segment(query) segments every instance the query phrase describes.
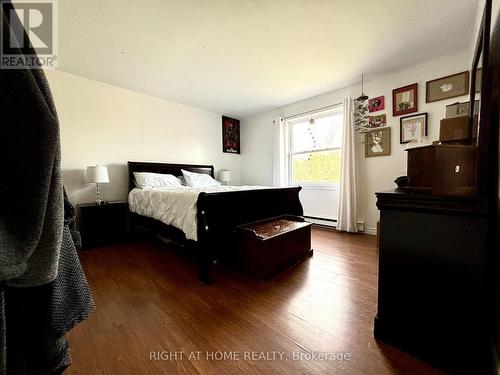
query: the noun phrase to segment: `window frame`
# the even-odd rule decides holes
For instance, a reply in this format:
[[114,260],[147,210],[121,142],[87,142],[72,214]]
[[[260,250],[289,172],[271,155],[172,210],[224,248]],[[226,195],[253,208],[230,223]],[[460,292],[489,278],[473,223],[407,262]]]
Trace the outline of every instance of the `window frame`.
[[330,147],[312,150],[308,150],[292,152],[293,138],[293,131],[292,127],[296,124],[300,123],[299,119],[305,119],[329,112],[343,112],[343,108],[341,104],[340,105],[336,105],[331,108],[324,110],[312,111],[305,115],[291,117],[286,119],[286,127],[288,135],[287,140],[286,154],[287,156],[287,181],[289,185],[299,185],[306,189],[331,190],[339,190],[340,186],[340,182],[328,182],[324,181],[320,182],[299,182],[293,180],[293,174],[292,159],[293,155],[309,154],[319,152],[342,150],[342,147]]

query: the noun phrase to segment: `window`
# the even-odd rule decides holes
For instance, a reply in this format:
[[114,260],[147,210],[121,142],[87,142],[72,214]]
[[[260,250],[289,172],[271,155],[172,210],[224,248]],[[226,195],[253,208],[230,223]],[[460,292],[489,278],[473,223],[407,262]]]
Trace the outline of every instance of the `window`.
[[343,118],[342,105],[331,109],[288,120],[287,125],[289,132],[289,155],[288,159],[289,183],[294,185],[299,184],[303,186],[312,185],[325,185],[334,186],[339,184],[340,180],[342,134],[342,126]]

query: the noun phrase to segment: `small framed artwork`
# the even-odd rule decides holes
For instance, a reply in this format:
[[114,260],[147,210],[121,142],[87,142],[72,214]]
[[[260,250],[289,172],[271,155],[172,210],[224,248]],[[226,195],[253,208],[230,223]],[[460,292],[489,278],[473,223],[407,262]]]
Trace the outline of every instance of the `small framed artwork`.
[[421,139],[427,135],[427,121],[428,113],[422,113],[414,115],[410,116],[407,116],[400,118],[400,144],[408,143],[413,140],[417,139]]
[[369,116],[368,127],[371,128],[375,128],[382,127],[386,126],[386,115],[384,114],[381,115]]
[[223,152],[226,153],[240,154],[240,122],[239,120],[224,116],[222,116],[222,130],[223,148]]
[[[447,105],[446,108],[445,117],[446,119],[459,117],[464,116],[468,116],[470,107],[470,102],[468,101],[466,102],[461,102],[463,103],[458,102],[453,104]],[[479,112],[479,100],[476,100],[474,104],[474,115],[477,115]]]
[[459,96],[467,95],[469,92],[469,71],[465,71],[460,73],[455,74],[426,82],[426,103],[442,100]]
[[380,96],[378,97],[377,97],[369,99],[369,113],[374,112],[382,110],[385,108],[384,97],[385,96]]
[[391,127],[386,127],[378,129],[365,133],[365,157],[386,156],[391,154]]
[[393,116],[398,116],[419,111],[418,110],[418,82],[413,84],[396,89],[393,90]]

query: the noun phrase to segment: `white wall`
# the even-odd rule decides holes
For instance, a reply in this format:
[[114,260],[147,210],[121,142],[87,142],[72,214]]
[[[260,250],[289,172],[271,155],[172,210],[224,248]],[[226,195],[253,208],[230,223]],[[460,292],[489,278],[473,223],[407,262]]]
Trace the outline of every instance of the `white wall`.
[[128,186],[126,161],[144,161],[207,164],[213,164],[216,170],[227,168],[231,171],[231,183],[238,184],[240,180],[240,156],[222,153],[222,142],[221,115],[101,83],[59,71],[46,71],[60,120],[62,152],[62,163],[64,183],[71,199],[74,203],[91,202],[95,199],[95,186],[84,182],[84,170],[87,165],[99,164],[108,166],[111,183],[102,185],[102,192],[105,200],[126,200]]
[[[428,133],[432,139],[437,139],[439,132],[439,122],[445,115],[445,106],[455,102],[468,100],[468,96],[461,97],[425,104],[425,82],[437,78],[470,69],[472,52],[468,49],[461,52],[443,57],[398,71],[381,74],[366,74],[365,79],[365,93],[371,97],[385,95],[385,109],[375,114],[387,114],[387,122],[392,130],[392,151],[390,156],[364,158],[364,137],[357,135],[357,157],[356,162],[358,182],[358,218],[366,223],[367,232],[374,233],[379,215],[376,206],[375,192],[395,188],[394,178],[406,174],[406,161],[405,146],[399,143],[399,117],[392,117],[392,89],[418,82],[419,96],[418,113],[428,112]],[[344,97],[349,96],[354,98],[360,95],[360,85],[351,86],[258,115],[251,116],[242,120],[242,149],[241,178],[243,184],[272,184],[273,133],[272,120],[278,116],[288,116],[326,106],[341,103]]]

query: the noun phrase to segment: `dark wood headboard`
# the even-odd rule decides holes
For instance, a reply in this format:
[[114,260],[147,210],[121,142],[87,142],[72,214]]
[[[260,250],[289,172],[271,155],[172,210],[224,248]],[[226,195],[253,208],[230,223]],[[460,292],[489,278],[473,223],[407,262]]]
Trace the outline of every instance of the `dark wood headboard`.
[[129,192],[135,187],[135,182],[133,174],[135,172],[147,172],[167,174],[171,174],[175,176],[182,176],[181,169],[197,173],[209,174],[210,176],[214,178],[214,169],[213,165],[203,165],[181,164],[162,163],[146,162],[139,162],[129,161],[128,164],[129,186]]

